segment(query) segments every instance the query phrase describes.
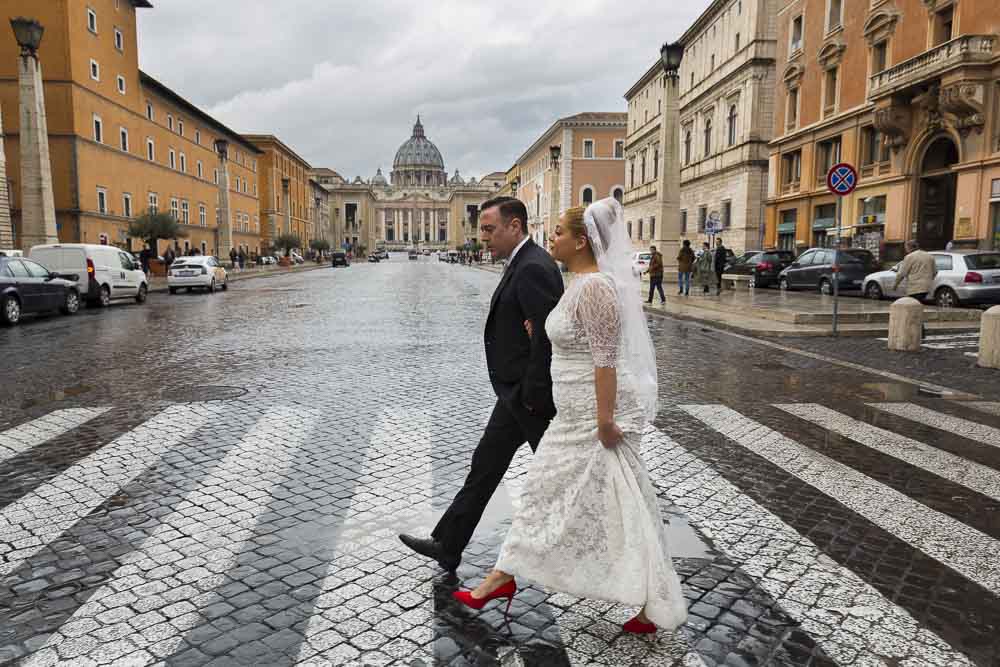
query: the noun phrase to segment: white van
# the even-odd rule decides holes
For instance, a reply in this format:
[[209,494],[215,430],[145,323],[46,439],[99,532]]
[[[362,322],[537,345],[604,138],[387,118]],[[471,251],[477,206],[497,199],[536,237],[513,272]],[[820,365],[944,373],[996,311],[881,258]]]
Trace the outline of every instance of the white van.
[[35,245],[29,252],[29,258],[41,264],[53,272],[65,275],[77,274],[79,294],[92,305],[108,306],[112,300],[130,298],[141,304],[146,300],[148,285],[145,274],[128,253],[113,246],[92,244],[68,244]]

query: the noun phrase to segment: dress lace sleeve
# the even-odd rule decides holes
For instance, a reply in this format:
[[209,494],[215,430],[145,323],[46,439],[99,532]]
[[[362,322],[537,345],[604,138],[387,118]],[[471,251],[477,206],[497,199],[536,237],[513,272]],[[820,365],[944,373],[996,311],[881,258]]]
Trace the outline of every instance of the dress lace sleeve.
[[576,320],[588,343],[595,368],[612,368],[616,367],[621,334],[621,323],[616,292],[614,288],[607,280],[595,276],[587,279],[580,289],[576,311]]

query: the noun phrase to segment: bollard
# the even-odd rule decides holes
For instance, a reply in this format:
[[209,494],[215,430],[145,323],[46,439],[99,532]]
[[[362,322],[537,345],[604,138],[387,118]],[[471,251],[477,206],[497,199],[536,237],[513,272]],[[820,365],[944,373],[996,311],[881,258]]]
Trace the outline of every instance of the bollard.
[[978,365],[985,368],[1000,369],[1000,306],[993,306],[982,314],[979,346]]
[[888,343],[888,350],[914,352],[920,350],[922,341],[923,307],[919,301],[910,297],[904,297],[895,301],[890,308]]

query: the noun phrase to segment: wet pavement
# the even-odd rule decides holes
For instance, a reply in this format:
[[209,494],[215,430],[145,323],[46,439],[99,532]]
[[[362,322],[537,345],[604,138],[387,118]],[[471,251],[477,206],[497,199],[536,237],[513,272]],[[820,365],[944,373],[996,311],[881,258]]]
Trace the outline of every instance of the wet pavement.
[[[235,283],[226,294],[151,295],[148,303],[35,320],[0,334],[0,652],[0,664],[329,665],[935,665],[1000,664],[1000,374],[974,368],[974,360],[952,349],[927,349],[919,355],[891,356],[877,339],[783,339],[779,345],[659,316],[651,319],[660,370],[661,410],[643,445],[692,613],[685,627],[652,640],[622,635],[619,625],[636,610],[522,585],[507,620],[493,604],[477,614],[453,604],[450,591],[475,582],[494,561],[532,455],[522,448],[453,579],[400,545],[397,532],[426,532],[457,490],[493,401],[484,366],[480,332],[497,275],[455,264],[394,261]],[[921,383],[953,388],[957,394],[927,393]]]

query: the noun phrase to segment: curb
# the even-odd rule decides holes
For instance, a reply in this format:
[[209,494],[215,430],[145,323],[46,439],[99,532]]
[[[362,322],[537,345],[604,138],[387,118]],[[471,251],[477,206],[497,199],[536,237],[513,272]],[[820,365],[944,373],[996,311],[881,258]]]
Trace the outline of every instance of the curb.
[[[278,270],[251,274],[233,274],[228,277],[228,283],[237,282],[254,279],[265,278],[298,274],[325,268],[331,268],[326,264],[318,265],[279,271]],[[168,293],[168,285],[148,288],[148,293]]]

